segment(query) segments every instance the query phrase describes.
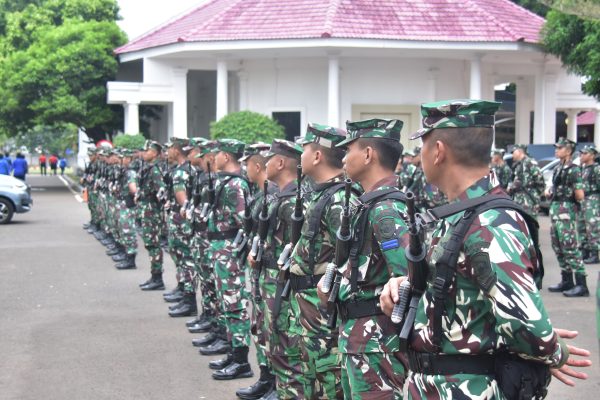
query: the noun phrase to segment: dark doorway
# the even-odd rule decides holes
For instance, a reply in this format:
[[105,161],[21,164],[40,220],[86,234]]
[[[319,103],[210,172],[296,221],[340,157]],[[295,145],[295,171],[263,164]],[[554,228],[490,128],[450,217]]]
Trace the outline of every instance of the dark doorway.
[[288,112],[272,112],[272,118],[285,128],[285,136],[286,140],[293,141],[295,137],[299,137],[301,134],[301,112],[292,111]]

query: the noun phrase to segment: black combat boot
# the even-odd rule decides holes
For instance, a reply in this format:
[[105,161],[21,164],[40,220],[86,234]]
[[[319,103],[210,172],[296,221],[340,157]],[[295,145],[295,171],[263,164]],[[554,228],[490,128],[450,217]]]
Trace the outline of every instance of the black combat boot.
[[94,233],[94,237],[98,240],[101,241],[107,238],[109,236],[101,229]]
[[199,333],[208,332],[212,329],[213,325],[213,319],[214,317],[211,311],[207,311],[202,314],[202,316],[196,320],[196,323],[190,326],[188,324],[188,331],[191,333]]
[[569,290],[563,291],[563,295],[567,297],[589,297],[589,291],[587,287],[586,280],[586,276],[582,274],[575,274],[575,280],[576,284],[573,288]]
[[168,292],[163,294],[163,297],[167,297],[179,292],[183,291],[183,283],[181,282],[179,282],[175,288]]
[[194,347],[203,347],[208,346],[218,340],[220,336],[217,332],[212,331],[202,337],[194,339],[192,339],[192,343]]
[[592,251],[594,250],[590,251],[589,252],[589,257],[585,258],[584,261],[585,264],[596,264],[600,263],[600,261],[598,251]]
[[261,400],[279,400],[276,389],[274,387],[273,389],[262,397]]
[[123,251],[122,247],[118,244],[113,244],[115,245],[107,246],[107,249],[106,254],[111,257],[120,253]]
[[561,292],[563,291],[572,289],[574,286],[573,277],[573,273],[571,272],[561,271],[561,282],[555,285],[547,287],[550,292]]
[[185,301],[185,297],[182,297],[179,302],[176,303],[169,306],[169,311],[172,311],[177,309],[184,305]]
[[169,314],[172,317],[183,317],[187,316],[196,315],[197,313],[196,292],[186,293],[184,295],[183,301],[181,306],[175,309],[170,311]]
[[92,224],[91,220],[90,222],[84,223],[83,225],[83,229],[85,230],[89,229]]
[[105,246],[116,243],[113,236],[109,234],[104,238],[105,239],[100,240],[100,243]]
[[203,355],[212,355],[225,354],[231,350],[231,346],[227,340],[220,337],[212,343],[199,349],[199,353]]
[[275,376],[272,374],[267,366],[260,366],[261,373],[258,381],[252,385],[248,387],[240,389],[236,391],[236,395],[243,400],[250,400],[259,399],[274,389],[275,385]]
[[220,370],[216,371],[212,374],[213,379],[218,380],[230,380],[240,378],[246,378],[254,376],[250,365],[248,362],[248,354],[249,348],[246,346],[242,347],[235,347],[232,351],[234,361],[227,366]]
[[88,233],[93,234],[96,232],[98,232],[100,229],[98,225],[92,223],[86,230]]
[[144,284],[140,286],[140,289],[144,291],[162,290],[166,289],[162,278],[162,273],[158,272],[156,273],[152,273],[152,275],[149,281],[148,281]]
[[210,361],[208,365],[210,369],[216,370],[220,370],[226,367],[232,363],[233,361],[233,354],[231,351],[226,354],[224,358],[219,359]]
[[118,247],[120,251],[116,254],[112,256],[111,256],[113,261],[116,262],[121,262],[125,260],[126,260],[127,256],[126,250],[123,246],[119,245]]
[[116,264],[115,267],[120,270],[131,269],[135,269],[136,267],[135,261],[136,255],[137,254],[126,254],[126,259]]
[[183,287],[183,283],[180,283],[181,286],[178,285],[177,290],[172,293],[173,294],[163,296],[163,297],[166,302],[173,303],[177,303],[181,301],[183,299],[184,295]]

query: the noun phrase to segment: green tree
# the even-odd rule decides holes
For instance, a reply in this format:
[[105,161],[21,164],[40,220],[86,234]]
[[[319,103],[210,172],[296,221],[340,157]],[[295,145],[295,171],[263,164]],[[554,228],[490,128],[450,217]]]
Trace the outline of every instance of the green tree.
[[72,124],[79,127],[95,140],[103,138],[106,133],[111,133],[121,126],[122,112],[121,107],[106,105],[106,82],[115,78],[119,66],[112,50],[125,43],[126,37],[116,24],[118,17],[118,7],[115,0],[41,0],[21,3],[19,7],[8,8],[9,0],[0,0],[0,27],[4,34],[0,39],[0,95],[3,99],[0,109],[0,130],[13,135],[31,130],[35,125],[50,126],[65,124]]
[[56,126],[38,126],[28,131],[21,133],[16,136],[16,143],[18,147],[24,146],[32,153],[44,152],[47,154],[55,154],[60,155],[64,154],[67,148],[74,149],[77,144],[78,135],[76,126],[58,125]]
[[126,134],[120,135],[115,137],[113,141],[114,146],[123,148],[132,149],[137,149],[143,147],[145,143],[146,139],[143,135],[139,134],[133,135]]
[[232,113],[225,116],[218,121],[211,123],[210,130],[212,139],[230,138],[237,139],[247,143],[254,143],[260,141],[265,142],[270,144],[274,138],[284,138],[284,128],[272,119],[262,114],[249,111],[242,111],[240,112]]

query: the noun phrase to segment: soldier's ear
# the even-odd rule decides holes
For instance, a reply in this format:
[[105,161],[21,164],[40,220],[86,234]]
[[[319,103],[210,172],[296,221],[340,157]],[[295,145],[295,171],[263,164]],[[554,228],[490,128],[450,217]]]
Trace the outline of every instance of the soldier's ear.
[[372,163],[376,153],[372,147],[371,146],[367,146],[364,150],[364,164],[367,165],[371,163]]
[[323,156],[322,152],[320,150],[316,150],[313,152],[314,156],[313,161],[313,165],[317,165],[322,162]]

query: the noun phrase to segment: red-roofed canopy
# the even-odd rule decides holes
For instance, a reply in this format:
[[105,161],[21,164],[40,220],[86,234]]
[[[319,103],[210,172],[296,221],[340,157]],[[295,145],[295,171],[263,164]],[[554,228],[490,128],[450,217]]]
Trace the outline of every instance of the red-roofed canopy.
[[515,42],[538,43],[540,30],[544,22],[542,18],[507,0],[210,0],[192,11],[132,41],[116,50],[117,55],[183,42],[208,42],[254,40],[301,39],[333,38],[342,39],[373,39],[409,41],[462,42]]

